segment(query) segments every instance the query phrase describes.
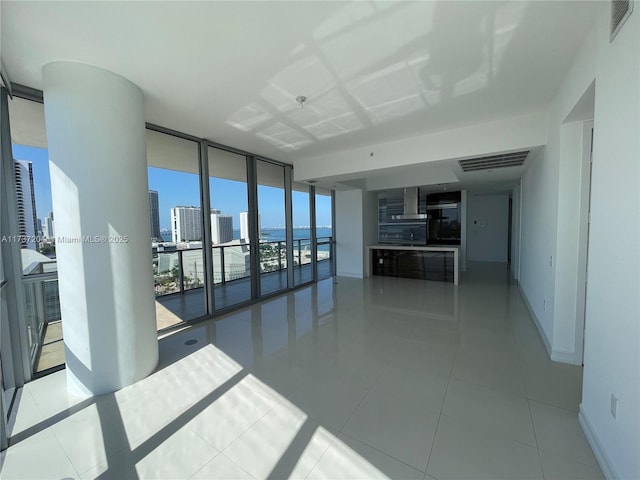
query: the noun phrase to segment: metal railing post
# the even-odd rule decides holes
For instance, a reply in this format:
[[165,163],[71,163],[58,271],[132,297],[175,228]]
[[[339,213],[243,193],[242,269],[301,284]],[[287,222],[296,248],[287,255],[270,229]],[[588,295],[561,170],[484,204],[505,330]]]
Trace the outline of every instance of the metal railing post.
[[208,146],[206,140],[200,140],[198,145],[199,155],[199,172],[200,196],[202,231],[204,289],[205,293],[204,298],[206,310],[209,315],[213,314],[215,310],[214,279],[212,252],[211,245],[211,206],[210,175],[215,172],[209,172]]
[[281,241],[279,241],[277,242],[278,246],[278,271],[280,271],[282,270],[282,266],[281,249]]
[[184,279],[183,258],[183,252],[182,250],[178,250],[179,277],[180,287],[180,293],[184,295]]
[[225,260],[225,256],[224,251],[225,247],[218,247],[220,252],[220,265],[221,279],[221,283],[224,284],[226,283],[226,279]]
[[295,285],[295,279],[293,266],[294,262],[293,253],[293,193],[293,166],[284,166],[284,172],[285,202],[285,217],[286,221],[285,242],[286,275],[288,288],[293,288]]
[[318,280],[317,249],[317,230],[316,207],[316,195],[315,188],[312,184],[309,189],[310,195],[310,225],[311,247],[311,259],[312,281],[315,282]]

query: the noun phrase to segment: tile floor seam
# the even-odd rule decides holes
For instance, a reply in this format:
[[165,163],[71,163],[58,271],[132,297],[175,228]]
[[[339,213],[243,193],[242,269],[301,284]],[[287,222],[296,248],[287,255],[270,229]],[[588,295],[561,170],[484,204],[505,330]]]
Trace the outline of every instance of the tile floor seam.
[[456,352],[456,356],[453,363],[450,371],[450,375],[448,379],[443,398],[441,407],[433,437],[427,458],[427,461],[425,469],[425,479],[427,474],[433,450],[436,440],[440,420],[443,415],[444,404],[446,400],[446,398],[451,381],[454,367],[459,353],[459,347]]
[[[20,388],[23,390],[23,394],[25,393],[29,394],[31,398],[42,417],[46,417],[46,416],[35,396],[30,390],[32,389],[30,389],[25,392],[24,387],[24,386]],[[49,422],[52,417],[56,416],[56,414],[54,414],[43,420],[44,421]],[[26,383],[25,386],[30,384]],[[68,407],[66,408],[70,408],[72,407]],[[17,414],[17,409],[16,412]]]
[[539,449],[540,454],[544,454],[553,456],[566,462],[571,462],[593,469],[603,472],[596,458],[596,464],[585,463],[585,462],[574,457],[570,457],[564,456],[558,453],[551,451],[548,449]]
[[[188,476],[186,480],[190,480],[206,467],[208,465],[216,459],[222,452],[218,450],[218,454],[217,454],[204,465],[190,476],[189,477]],[[204,439],[203,439],[203,440],[207,441]],[[195,433],[197,432],[192,432]]]
[[367,392],[356,406],[348,416],[346,420],[338,431],[338,433],[343,433],[343,430],[351,419],[360,406],[364,403],[371,393],[374,387],[380,380],[385,372],[390,368],[391,362],[388,362],[386,366],[378,376],[376,380],[366,391]]
[[434,432],[433,438],[427,459],[427,463],[425,469],[425,474],[428,474],[430,462],[432,457],[433,449],[435,445],[438,433],[439,425],[440,425],[440,421],[443,415],[441,413],[438,417],[438,418]]
[[[190,480],[194,478],[199,472],[206,468],[209,464],[215,460],[221,455],[223,455],[223,451],[219,451],[217,454],[204,465],[185,480]],[[245,473],[252,479],[256,480],[256,478],[248,472],[232,459],[224,454],[225,458],[236,466]]]
[[[511,331],[516,348],[516,355],[518,362],[518,367],[523,388],[525,395],[528,410],[535,442],[536,451],[540,469],[543,479],[546,479],[544,468],[540,452],[539,443],[530,403],[529,393],[527,388],[527,384],[524,379],[524,370],[521,353],[521,346],[518,344],[515,331]],[[520,295],[520,291],[516,293]]]
[[[222,452],[224,450],[221,450],[211,442],[191,427],[190,426],[186,426],[187,429],[209,445],[213,448],[217,450],[218,450],[218,454]],[[235,440],[237,437],[233,439]]]
[[342,432],[341,434],[367,446],[372,449],[378,452],[383,454],[388,457],[392,458],[392,459],[422,473],[426,474],[426,466],[425,471],[404,461],[389,453],[382,450],[381,449],[370,444],[364,440],[357,438],[352,435]]
[[[519,345],[517,341],[516,332],[512,330],[512,335],[515,343],[518,362],[518,366],[520,373],[520,377],[522,382],[528,409],[533,432],[537,455],[541,473],[544,480],[546,478],[543,464],[540,452],[540,448],[538,440],[538,436],[530,404],[529,392],[527,386],[527,384],[524,379],[524,369],[522,359],[522,350],[521,345]],[[521,295],[519,291],[517,293],[520,297]],[[539,335],[539,331],[535,333]]]
[[[538,447],[521,441],[513,438],[503,433],[493,430],[489,430],[489,434],[493,436],[497,437],[503,440],[514,442],[518,444],[529,448],[538,450]],[[464,419],[447,414],[441,414],[441,416],[451,419],[455,421],[463,421]],[[485,428],[479,425],[475,424],[471,424],[470,427],[475,430],[486,430]]]
[[525,396],[514,393],[511,391],[502,390],[493,386],[490,386],[483,383],[475,382],[470,380],[457,377],[455,376],[451,376],[454,380],[467,383],[473,385],[486,388],[496,393],[507,395],[515,396],[525,400],[529,399]]
[[333,438],[332,438],[327,447],[318,457],[314,463],[307,474],[304,478],[305,480],[309,477],[316,467],[320,461],[338,439],[338,435],[332,435]]
[[[78,478],[81,478],[82,475],[78,470],[76,466],[72,461],[67,451],[62,444],[55,433],[52,427],[48,427],[47,429],[51,431],[50,432],[67,459],[69,463],[72,467],[74,471],[75,471]],[[82,473],[86,473],[86,470],[85,472]]]
[[570,410],[566,408],[556,405],[543,401],[538,400],[533,398],[527,398],[528,401],[532,402],[549,407],[550,407],[561,410],[574,416],[577,418],[579,412],[574,410]]
[[[523,386],[523,390],[525,394],[525,399],[526,397],[529,401],[529,393],[527,387],[527,385],[524,379],[524,371],[520,354],[520,348],[517,344],[517,341],[516,343],[516,349],[517,353],[516,353],[518,361],[518,366],[520,374],[521,381]],[[515,332],[513,332],[514,339],[515,341]]]
[[544,472],[544,468],[541,455],[540,446],[538,440],[538,434],[536,431],[536,426],[533,418],[533,414],[531,410],[530,401],[527,397],[527,405],[532,425],[534,435],[534,439],[536,444],[536,449],[541,470],[544,479],[547,479]]
[[[585,462],[579,459],[576,459],[572,457],[566,457],[554,452],[547,449],[540,449],[540,452],[548,455],[552,455],[558,458],[563,459],[567,461],[571,461],[579,464],[585,466],[595,469],[596,468],[600,468],[599,464],[595,465],[588,463]],[[597,463],[597,458],[596,461]]]

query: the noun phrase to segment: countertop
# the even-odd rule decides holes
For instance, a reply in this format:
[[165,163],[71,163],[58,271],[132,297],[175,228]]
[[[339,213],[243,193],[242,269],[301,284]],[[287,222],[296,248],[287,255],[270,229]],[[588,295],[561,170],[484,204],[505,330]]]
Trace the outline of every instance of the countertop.
[[372,249],[402,250],[434,251],[450,251],[455,252],[459,251],[460,246],[454,245],[442,245],[436,246],[432,245],[418,246],[396,245],[384,244],[378,244],[376,245],[371,245],[367,248]]

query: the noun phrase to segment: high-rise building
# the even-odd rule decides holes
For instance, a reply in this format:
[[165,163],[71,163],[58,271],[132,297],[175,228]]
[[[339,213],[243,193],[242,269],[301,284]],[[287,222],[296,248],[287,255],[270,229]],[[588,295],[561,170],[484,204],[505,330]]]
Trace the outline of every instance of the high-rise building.
[[157,241],[161,240],[160,226],[159,213],[159,203],[158,192],[153,190],[149,190],[150,217],[151,229],[151,237],[152,241]]
[[211,213],[211,235],[213,244],[218,244],[230,242],[233,238],[233,224],[232,217],[227,215],[223,215],[219,213]]
[[171,209],[171,219],[172,241],[176,243],[180,242],[197,241],[202,240],[201,223],[201,208],[193,206],[177,206]]
[[240,220],[240,239],[243,240],[248,241],[249,237],[248,216],[248,212],[244,211],[246,212],[240,212],[239,216]]
[[33,175],[33,162],[14,160],[14,166],[16,189],[19,231],[21,238],[21,248],[36,249],[35,238],[38,227],[38,222],[36,210],[35,195]]
[[43,226],[42,231],[43,229],[43,237],[48,238],[53,238],[55,237],[54,226],[54,217],[53,212],[50,212],[49,216],[48,216],[44,219]]
[[[250,233],[248,217],[248,212],[240,212],[240,239],[249,242],[250,238]],[[258,214],[258,228],[259,236],[261,236],[261,221],[260,214]]]

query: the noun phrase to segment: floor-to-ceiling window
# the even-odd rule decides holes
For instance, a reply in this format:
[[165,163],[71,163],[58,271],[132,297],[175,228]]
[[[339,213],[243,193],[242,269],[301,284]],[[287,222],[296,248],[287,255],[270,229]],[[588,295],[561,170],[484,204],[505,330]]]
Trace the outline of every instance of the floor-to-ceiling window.
[[[331,256],[331,246],[325,242],[331,237],[331,220],[330,191],[311,194],[307,184],[292,183],[290,219],[287,189],[291,178],[291,168],[270,160],[258,159],[206,145],[206,141],[150,125],[147,131],[149,222],[151,261],[149,267],[154,276],[157,328],[163,330],[187,322],[208,317],[232,307],[313,281],[313,267],[318,265],[318,278],[323,278],[332,271],[322,267]],[[6,290],[2,292],[2,318],[5,323],[10,315],[20,326],[32,372],[47,372],[64,365],[64,347],[57,281],[56,235],[51,192],[51,178],[56,172],[50,171],[42,99],[26,94],[31,100],[17,97],[8,101],[12,127],[12,151],[9,156],[12,196],[11,212],[15,217],[10,233],[21,244],[15,248],[20,309],[5,314]],[[316,229],[317,253],[312,238],[312,222]],[[2,356],[0,364],[4,371],[10,362]],[[199,175],[208,166],[208,182]],[[8,337],[0,338],[5,352]],[[208,206],[204,198],[208,187],[210,193]],[[312,199],[316,199],[316,209],[311,212]],[[208,164],[202,163],[206,152]],[[313,213],[318,217],[314,224]]]
[[[10,407],[14,397],[16,387],[15,368],[13,360],[14,356],[14,349],[19,349],[19,345],[13,345],[10,336],[13,321],[9,321],[8,306],[9,275],[5,270],[4,256],[7,252],[7,247],[4,242],[0,242],[0,385],[1,389],[0,402],[0,449],[8,447],[8,439],[7,426],[10,413]],[[4,147],[10,145],[10,134],[7,122],[9,117],[5,107],[8,100],[6,91],[3,87],[0,91],[0,138],[1,142],[0,155],[0,236],[6,235],[7,216],[8,212],[6,198],[7,190],[4,173],[4,163],[7,155]]]
[[153,253],[153,269],[156,300],[156,319],[158,331],[207,314],[205,295],[205,278],[203,254],[202,214],[199,181],[199,143],[157,131],[147,130],[147,149],[151,235],[148,242]]
[[63,366],[65,360],[57,276],[55,221],[53,212],[51,188],[51,175],[44,117],[44,107],[42,103],[15,97],[8,102],[12,131],[12,153],[13,179],[15,187],[15,207],[17,214],[17,236],[11,236],[19,246],[23,283],[27,345],[34,374]]
[[333,250],[332,211],[332,191],[316,187],[315,190],[315,211],[317,254],[316,253],[317,271],[317,280],[327,278],[333,275],[333,260],[332,262]]
[[293,233],[293,253],[294,267],[294,285],[299,285],[313,281],[313,274],[311,262],[312,258],[311,225],[309,184],[294,182],[292,186]]
[[251,271],[251,252],[250,247],[251,233],[248,203],[247,160],[245,156],[233,153],[218,148],[208,147],[208,163],[211,215],[211,240],[215,305],[217,311],[250,300],[252,296],[250,279]]
[[286,236],[284,166],[258,160],[256,166],[258,190],[258,214],[260,237],[259,251],[260,255],[260,295],[267,295],[287,288],[287,276],[286,251],[287,247]]

